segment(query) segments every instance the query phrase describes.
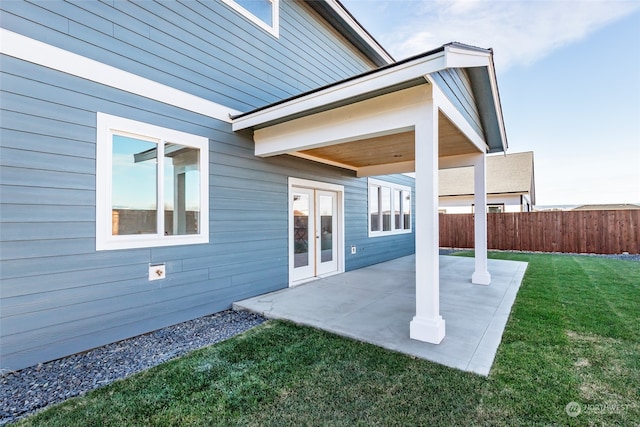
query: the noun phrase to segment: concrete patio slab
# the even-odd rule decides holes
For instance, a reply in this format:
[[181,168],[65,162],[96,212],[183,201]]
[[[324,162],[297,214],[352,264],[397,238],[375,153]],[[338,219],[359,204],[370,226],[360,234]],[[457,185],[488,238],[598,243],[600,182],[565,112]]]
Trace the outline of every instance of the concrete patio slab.
[[474,268],[474,258],[440,256],[440,312],[446,323],[446,336],[440,344],[431,344],[409,339],[409,324],[415,313],[415,256],[408,256],[387,262],[318,280],[292,288],[285,289],[234,303],[234,309],[251,311],[273,319],[283,319],[314,327],[463,370],[485,375],[489,373],[513,303],[527,267],[525,262],[489,260],[488,265],[493,281],[490,286],[472,285],[471,278]]

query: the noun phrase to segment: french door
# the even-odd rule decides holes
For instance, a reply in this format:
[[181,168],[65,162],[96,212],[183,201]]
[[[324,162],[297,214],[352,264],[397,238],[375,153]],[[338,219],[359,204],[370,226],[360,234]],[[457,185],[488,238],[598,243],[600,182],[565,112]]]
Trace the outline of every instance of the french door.
[[306,188],[293,186],[290,193],[293,232],[290,256],[293,258],[292,275],[292,284],[339,271],[339,220],[339,192],[315,188]]

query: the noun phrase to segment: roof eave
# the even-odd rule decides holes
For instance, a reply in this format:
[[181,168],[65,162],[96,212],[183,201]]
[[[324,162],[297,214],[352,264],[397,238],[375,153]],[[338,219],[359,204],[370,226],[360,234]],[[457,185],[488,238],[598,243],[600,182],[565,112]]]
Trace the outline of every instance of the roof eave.
[[482,77],[477,79],[479,89],[488,106],[483,113],[487,123],[491,123],[491,130],[484,135],[490,152],[505,151],[507,146],[498,91],[493,64],[491,50],[472,47],[457,43],[450,43],[434,50],[370,71],[352,77],[233,117],[232,127],[234,131],[267,127],[278,123],[372,98],[391,91],[421,84],[429,84],[426,75],[449,68],[465,68],[478,70]]
[[492,52],[489,65],[487,69],[490,75],[490,80],[493,101],[495,105],[495,120],[497,120],[499,131],[499,142],[501,146],[501,149],[495,149],[489,152],[507,152],[508,148],[508,141],[505,128],[500,96],[498,87],[494,61]]
[[338,0],[326,0],[322,1],[314,0],[304,0],[308,5],[319,14],[334,28],[351,43],[374,64],[379,67],[395,62],[395,60],[355,18]]
[[[448,68],[448,63],[455,62],[458,66],[461,61],[452,60],[451,56],[459,53],[444,48],[448,46],[443,46],[437,49],[370,71],[355,76],[278,102],[255,110],[232,117],[234,131],[250,128],[265,127],[292,116],[311,111],[317,112],[319,108],[335,108],[337,102],[341,102],[346,106],[352,99],[365,100],[367,95],[371,97],[378,96],[383,89],[397,86],[420,79],[422,84],[429,84],[425,76],[432,73]],[[468,58],[471,62],[466,65],[477,66],[481,65],[478,54]],[[486,58],[483,65],[487,65]]]

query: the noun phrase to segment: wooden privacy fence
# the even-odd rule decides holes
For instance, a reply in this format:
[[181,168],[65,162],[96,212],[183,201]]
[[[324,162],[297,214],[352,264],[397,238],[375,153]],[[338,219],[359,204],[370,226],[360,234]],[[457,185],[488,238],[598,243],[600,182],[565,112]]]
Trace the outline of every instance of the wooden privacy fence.
[[[640,254],[640,210],[594,210],[590,211],[556,211],[509,213],[488,213],[488,249],[551,252],[610,254],[619,254],[625,252],[632,254]],[[439,219],[441,247],[474,248],[474,214],[440,214]]]

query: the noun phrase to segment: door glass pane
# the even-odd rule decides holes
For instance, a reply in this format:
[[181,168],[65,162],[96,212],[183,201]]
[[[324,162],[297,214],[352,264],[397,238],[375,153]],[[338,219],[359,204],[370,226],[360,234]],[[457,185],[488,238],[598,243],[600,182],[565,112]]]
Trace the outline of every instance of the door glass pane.
[[391,230],[391,189],[388,187],[381,187],[382,194],[381,195],[381,201],[382,223],[382,231],[387,231]]
[[411,230],[411,191],[403,191],[403,209],[404,225],[404,229]]
[[319,197],[319,206],[320,222],[321,226],[320,230],[321,248],[321,262],[325,262],[332,261],[333,249],[333,196],[322,196]]
[[164,161],[164,203],[165,235],[176,235],[199,234],[200,194],[199,150],[194,148],[168,142],[165,146]]
[[371,231],[380,231],[379,218],[379,186],[369,186],[369,207],[370,217]]
[[401,190],[394,189],[393,209],[394,211],[394,229],[398,230],[403,228],[403,224],[401,214],[401,206],[402,194]]
[[157,143],[118,135],[113,135],[112,142],[112,235],[157,234],[157,177],[156,173]]
[[309,242],[309,231],[308,227],[309,223],[309,196],[306,194],[293,194],[293,201],[294,225],[294,267],[301,267],[309,265],[309,250],[308,246]]

